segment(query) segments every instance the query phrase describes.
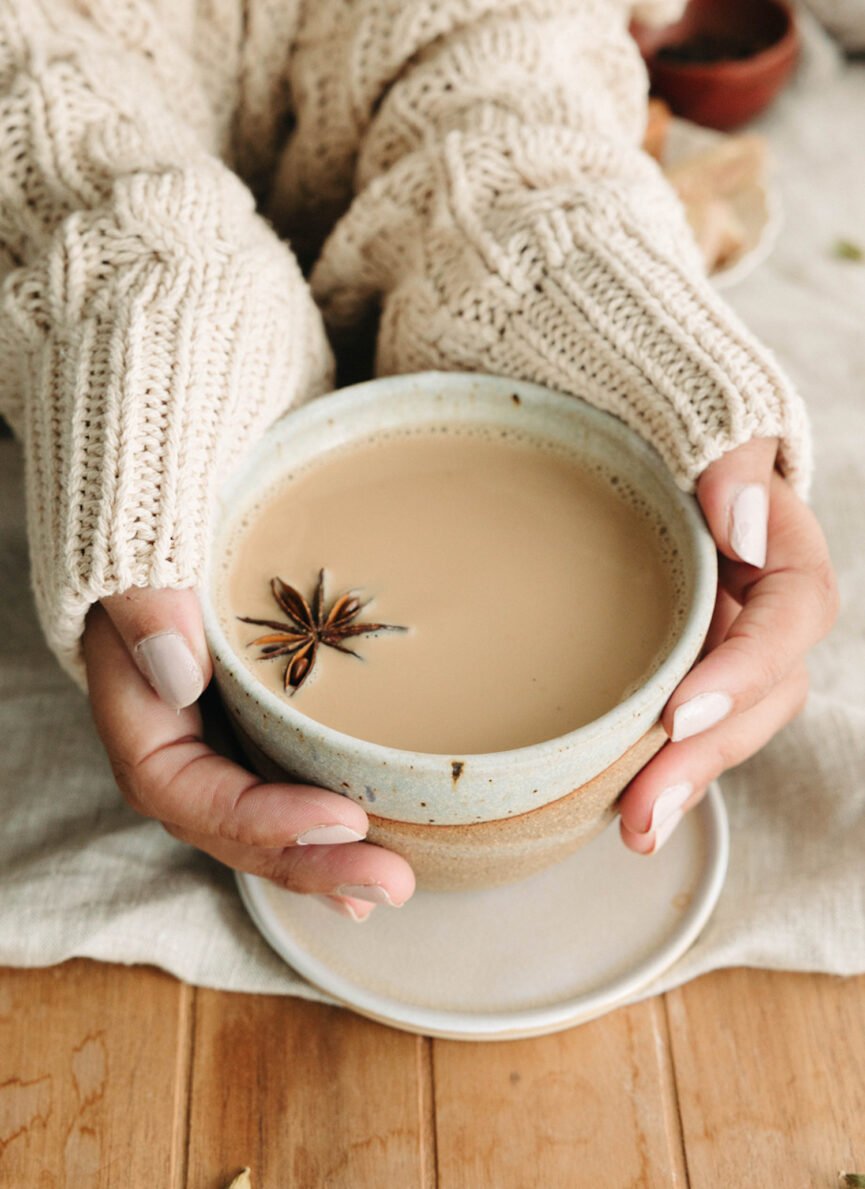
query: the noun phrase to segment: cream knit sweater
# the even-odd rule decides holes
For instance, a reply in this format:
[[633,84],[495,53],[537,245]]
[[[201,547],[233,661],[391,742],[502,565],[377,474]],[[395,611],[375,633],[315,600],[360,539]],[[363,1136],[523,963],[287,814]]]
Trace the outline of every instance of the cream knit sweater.
[[[782,438],[780,465],[800,491],[808,484],[809,450],[804,410],[782,373],[707,284],[680,208],[653,162],[639,151],[645,113],[645,73],[627,33],[627,0],[0,0],[0,407],[25,445],[33,584],[47,639],[70,671],[80,674],[79,636],[90,603],[133,585],[188,587],[200,577],[213,492],[226,472],[277,416],[333,384],[326,328],[349,341],[380,311],[376,365],[380,374],[431,368],[481,370],[539,381],[615,412],[656,446],[684,489],[721,453],[755,435]],[[309,287],[285,239],[312,270]],[[651,0],[640,8],[667,16],[670,4]]]

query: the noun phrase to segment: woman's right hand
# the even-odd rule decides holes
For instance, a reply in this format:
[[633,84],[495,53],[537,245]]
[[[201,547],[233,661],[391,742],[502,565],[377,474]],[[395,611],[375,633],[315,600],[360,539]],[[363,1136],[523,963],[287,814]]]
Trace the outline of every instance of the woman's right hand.
[[315,894],[346,915],[363,921],[378,903],[401,906],[414,892],[414,875],[405,859],[364,841],[369,823],[363,808],[347,798],[327,790],[298,784],[269,784],[209,748],[202,739],[202,720],[196,702],[212,674],[195,591],[132,589],[94,605],[88,617],[83,643],[94,720],[122,794],[135,811],[159,821],[171,835],[205,852],[230,867],[264,877],[291,891]]

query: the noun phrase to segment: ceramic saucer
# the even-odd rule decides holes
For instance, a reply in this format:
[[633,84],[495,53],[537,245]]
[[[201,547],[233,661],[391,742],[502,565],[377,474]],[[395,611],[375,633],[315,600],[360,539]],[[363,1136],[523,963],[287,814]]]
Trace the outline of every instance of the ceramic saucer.
[[728,859],[728,827],[722,796],[715,786],[655,856],[641,857],[626,850],[619,840],[617,823],[562,863],[527,880],[495,889],[462,893],[418,892],[402,910],[379,908],[363,926],[341,917],[314,899],[283,891],[256,876],[238,875],[243,901],[264,937],[292,968],[321,990],[357,1012],[405,1030],[431,1036],[475,1040],[509,1039],[553,1032],[602,1014],[637,993],[676,961],[695,940],[711,914],[723,884]]

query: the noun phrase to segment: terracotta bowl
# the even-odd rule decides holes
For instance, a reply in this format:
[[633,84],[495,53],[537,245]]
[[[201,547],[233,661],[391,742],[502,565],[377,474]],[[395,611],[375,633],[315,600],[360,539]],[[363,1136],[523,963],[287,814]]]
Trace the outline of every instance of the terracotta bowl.
[[268,780],[287,775],[337,791],[361,803],[370,817],[369,839],[404,855],[413,866],[420,887],[456,889],[491,886],[523,878],[563,858],[598,833],[612,819],[618,793],[665,741],[658,719],[668,697],[696,659],[709,626],[715,598],[716,551],[694,500],[678,490],[660,457],[621,422],[579,401],[534,385],[479,375],[429,373],[376,380],[315,400],[277,423],[222,490],[214,530],[213,559],[223,557],[233,530],[281,476],[333,449],[382,431],[457,423],[563,444],[580,461],[610,475],[639,499],[677,557],[678,590],[671,613],[674,626],[667,655],[638,689],[604,716],[563,736],[526,747],[489,754],[429,754],[389,748],[345,735],[302,714],[288,700],[265,687],[231,646],[219,608],[222,574],[215,563],[201,590],[205,626],[221,696],[252,765]]
[[[665,100],[675,113],[704,126],[724,131],[735,129],[759,114],[769,105],[790,77],[799,55],[799,41],[794,14],[786,0],[692,0],[679,21],[659,29],[635,24],[631,29],[647,64],[653,92]],[[695,57],[710,56],[713,60],[685,60],[686,53],[673,58],[673,47],[692,47]]]

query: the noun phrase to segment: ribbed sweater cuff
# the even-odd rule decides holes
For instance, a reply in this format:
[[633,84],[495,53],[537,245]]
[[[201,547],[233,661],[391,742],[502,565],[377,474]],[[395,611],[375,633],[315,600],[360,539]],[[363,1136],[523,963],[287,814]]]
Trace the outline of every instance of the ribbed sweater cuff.
[[579,397],[619,417],[657,449],[682,489],[689,492],[708,465],[730,450],[754,438],[779,438],[778,467],[802,497],[808,495],[812,466],[810,434],[804,404],[774,360],[715,295],[708,282],[681,274],[671,263],[653,258],[649,270],[641,267],[651,251],[642,239],[623,233],[623,242],[593,240],[588,256],[575,242],[580,236],[564,219],[551,219],[541,237],[561,247],[561,260],[548,264],[523,294],[511,288],[492,319],[482,318],[469,293],[451,309],[441,305],[435,288],[418,283],[398,288],[385,300],[376,369],[382,374],[438,368],[483,371],[527,379]]
[[804,404],[769,351],[755,339],[695,268],[680,265],[671,254],[660,252],[638,223],[620,215],[601,226],[574,213],[559,212],[538,221],[536,237],[545,247],[545,268],[534,284],[531,297],[515,311],[508,324],[511,351],[518,351],[536,379],[585,398],[620,417],[659,451],[681,487],[689,492],[708,465],[730,450],[756,437],[779,438],[778,467],[801,496],[808,494],[812,467],[810,436]]
[[99,599],[135,586],[186,588],[198,584],[206,555],[211,504],[219,481],[257,435],[289,405],[331,387],[331,358],[320,319],[291,254],[263,226],[240,251],[214,250],[170,263],[151,258],[123,271],[123,289],[107,285],[78,321],[53,320],[48,336],[28,355],[30,397],[25,404],[24,436],[27,449],[29,530],[35,597],[47,640],[66,669],[80,682],[83,678],[79,642],[88,608]]
[[[804,404],[769,352],[757,342],[706,279],[680,207],[649,161],[623,155],[622,175],[632,170],[632,185],[590,175],[590,155],[586,176],[553,190],[560,157],[548,149],[533,161],[523,152],[520,164],[535,186],[516,191],[511,175],[515,151],[506,159],[497,145],[452,133],[440,155],[417,153],[371,184],[331,237],[313,275],[314,292],[334,331],[358,321],[365,303],[383,293],[376,368],[385,374],[432,369],[473,370],[528,379],[577,396],[620,417],[658,450],[683,490],[690,490],[707,466],[729,450],[757,436],[780,439],[778,466],[801,495],[807,494],[811,471],[810,439]],[[447,193],[447,205],[427,195]]]

